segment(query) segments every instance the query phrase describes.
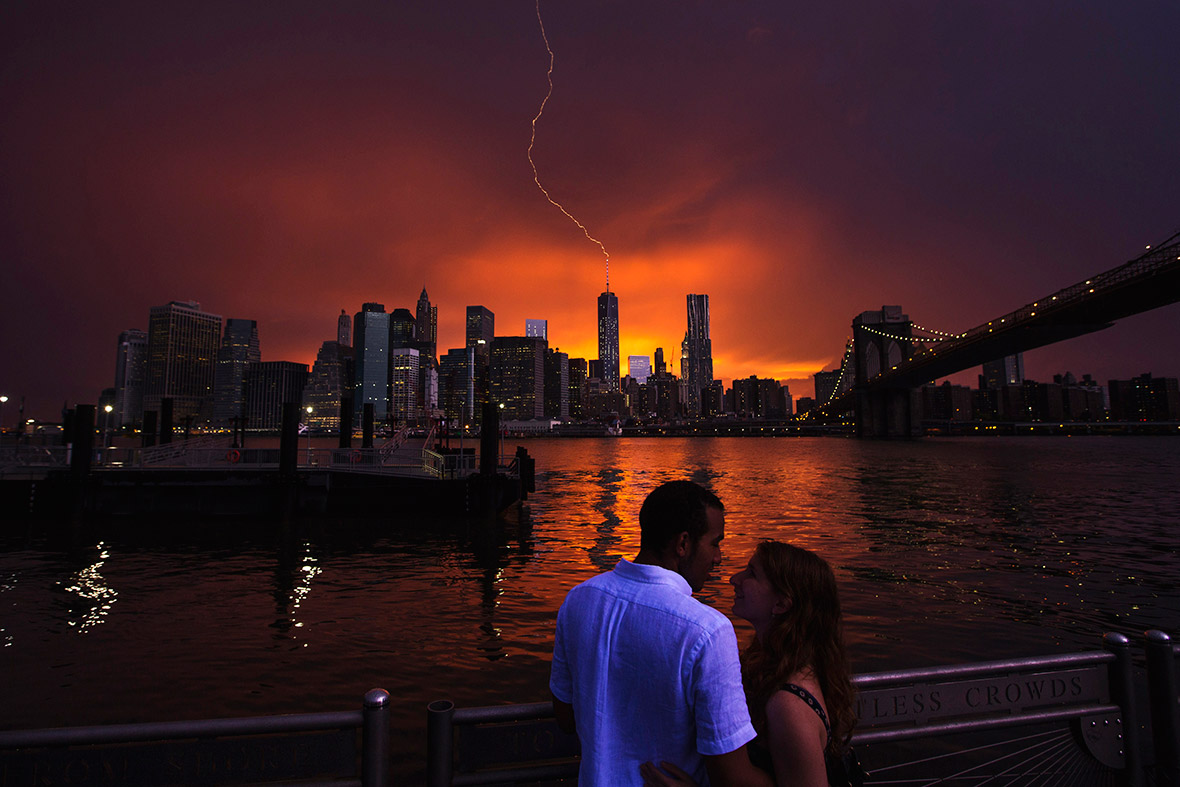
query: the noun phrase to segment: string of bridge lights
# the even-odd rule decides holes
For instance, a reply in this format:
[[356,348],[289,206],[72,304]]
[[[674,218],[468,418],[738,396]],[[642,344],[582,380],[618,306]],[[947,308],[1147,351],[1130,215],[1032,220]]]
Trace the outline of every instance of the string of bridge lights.
[[882,337],[898,341],[935,342],[948,341],[965,337],[966,333],[955,334],[926,328],[916,324],[912,324],[913,327],[925,332],[935,334],[939,337],[946,337],[942,338],[915,336],[900,336],[888,333],[872,327],[862,324],[860,327],[866,331]]
[[853,351],[853,343],[850,341],[846,343],[846,350],[840,366],[840,373],[834,386],[825,403],[833,401],[841,390],[844,378],[847,371],[849,359]]

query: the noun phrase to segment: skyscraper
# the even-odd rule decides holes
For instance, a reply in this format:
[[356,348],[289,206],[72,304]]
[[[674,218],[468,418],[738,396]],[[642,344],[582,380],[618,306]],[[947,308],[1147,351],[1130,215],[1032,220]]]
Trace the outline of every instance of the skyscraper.
[[600,294],[598,301],[598,339],[599,359],[603,365],[601,378],[603,391],[618,392],[620,383],[619,309],[617,296],[608,290]]
[[681,364],[681,372],[686,384],[687,408],[690,415],[701,414],[702,390],[713,383],[713,362],[711,348],[709,308],[708,295],[689,294],[686,298],[687,306],[687,329],[683,346],[683,356]]
[[337,333],[337,344],[344,346],[351,346],[352,334],[352,326],[351,319],[343,308],[338,318]]
[[172,399],[174,419],[208,419],[212,413],[216,359],[221,336],[222,317],[200,311],[200,303],[172,301],[166,305],[152,308],[149,315],[147,371],[145,386],[144,409],[159,412],[162,398]]
[[416,347],[416,321],[414,315],[406,308],[395,308],[389,317],[390,331],[390,349],[410,347]]
[[432,306],[429,300],[427,292],[424,286],[417,304],[416,313],[416,336],[419,351],[424,354],[429,355],[431,359],[437,359],[437,306]]
[[217,366],[215,371],[214,402],[212,421],[215,426],[233,426],[235,419],[244,416],[244,385],[249,364],[261,362],[259,333],[256,320],[232,319],[226,321],[225,329],[217,356]]
[[475,408],[475,347],[451,349],[441,358],[439,375],[440,403],[446,418],[461,427],[475,423],[477,412]]
[[118,429],[124,425],[138,423],[142,421],[148,338],[146,331],[132,329],[121,332],[118,340],[115,379],[115,393],[111,423],[112,428]]
[[[300,403],[308,378],[308,367],[304,364],[285,361],[250,363],[247,368],[245,390],[245,414],[252,429],[278,430],[282,424],[282,405],[289,403]],[[300,413],[300,419],[306,418],[306,414]]]
[[312,413],[307,416],[307,423],[314,429],[337,429],[340,425],[341,404],[345,396],[350,397],[354,370],[351,342],[343,344],[337,341],[327,341],[322,344],[303,393],[303,405],[312,407]]
[[568,358],[569,394],[569,404],[570,418],[579,419],[583,417],[587,391],[588,367],[587,360],[582,358]]
[[490,345],[494,336],[494,314],[483,305],[467,306],[466,313],[466,346],[473,346],[482,341],[485,345]]
[[1024,381],[1023,353],[1017,353],[994,361],[985,362],[982,366],[982,373],[979,388],[1001,388],[1008,385],[1021,385]]
[[354,319],[354,338],[353,342],[355,373],[354,415],[358,421],[363,417],[364,405],[370,403],[373,407],[374,418],[379,421],[385,419],[388,413],[389,383],[390,315],[384,311],[383,303],[365,303]]
[[525,337],[539,338],[547,340],[547,320],[541,319],[526,319],[526,324]]
[[390,409],[391,415],[399,425],[417,425],[421,416],[419,376],[420,372],[420,355],[417,349],[410,347],[399,347],[391,350],[390,369]]
[[555,349],[549,349],[545,351],[544,368],[544,416],[548,418],[568,420],[570,416],[570,394],[569,390],[570,376],[568,354]]
[[528,420],[544,417],[544,357],[547,344],[544,340],[532,337],[496,337],[491,345],[490,368],[490,392],[494,402],[502,406],[502,416],[508,420]]

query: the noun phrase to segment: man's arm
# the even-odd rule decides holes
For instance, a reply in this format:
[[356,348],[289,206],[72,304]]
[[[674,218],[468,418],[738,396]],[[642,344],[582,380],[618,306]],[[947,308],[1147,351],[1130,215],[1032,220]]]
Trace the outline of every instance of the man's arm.
[[559,728],[567,734],[576,734],[576,722],[572,705],[562,701],[553,696],[552,702],[555,716]]
[[768,773],[752,765],[744,745],[732,752],[720,755],[707,755],[703,757],[711,784],[715,787],[775,787],[774,781]]

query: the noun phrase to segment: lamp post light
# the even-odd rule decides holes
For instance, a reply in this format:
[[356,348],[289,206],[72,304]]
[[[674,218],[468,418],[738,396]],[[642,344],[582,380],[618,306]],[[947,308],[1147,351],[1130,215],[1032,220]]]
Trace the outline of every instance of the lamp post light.
[[111,415],[114,408],[110,403],[103,407],[105,413],[103,435],[102,465],[108,464],[108,451],[110,439],[110,425]]
[[313,412],[313,407],[307,405],[305,409],[308,417],[306,426],[307,436],[307,463],[310,467],[312,463],[312,439],[311,416]]
[[7,402],[9,397],[6,395],[0,395],[0,435],[4,434],[3,433],[3,405]]

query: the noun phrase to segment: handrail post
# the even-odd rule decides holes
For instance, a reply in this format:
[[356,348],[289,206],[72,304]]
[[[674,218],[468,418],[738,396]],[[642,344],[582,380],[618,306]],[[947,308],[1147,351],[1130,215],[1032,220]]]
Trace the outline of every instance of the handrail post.
[[1124,759],[1125,767],[1122,782],[1132,787],[1143,787],[1145,778],[1141,744],[1141,737],[1136,708],[1130,641],[1122,634],[1111,632],[1103,635],[1103,642],[1106,649],[1113,654],[1114,660],[1109,666],[1109,682],[1113,702],[1121,707]]
[[1180,787],[1180,706],[1178,702],[1178,692],[1176,662],[1177,654],[1167,633],[1157,630],[1150,630],[1145,633],[1148,688],[1156,765],[1157,784]]
[[427,787],[450,787],[453,779],[453,751],[454,741],[453,718],[455,710],[455,704],[448,700],[438,700],[428,704],[427,779]]
[[362,759],[362,787],[386,787],[390,784],[389,775],[390,758],[389,754],[390,734],[390,694],[383,689],[375,688],[365,694],[363,704]]

